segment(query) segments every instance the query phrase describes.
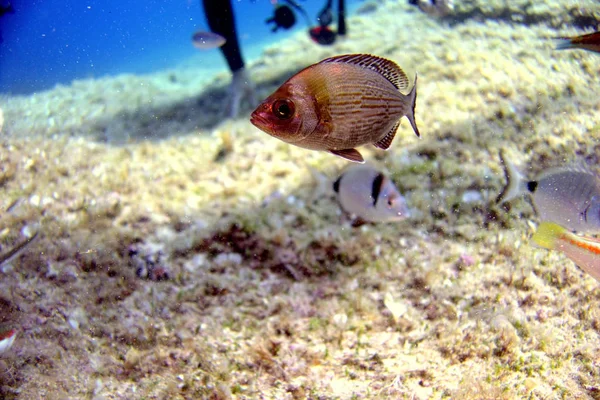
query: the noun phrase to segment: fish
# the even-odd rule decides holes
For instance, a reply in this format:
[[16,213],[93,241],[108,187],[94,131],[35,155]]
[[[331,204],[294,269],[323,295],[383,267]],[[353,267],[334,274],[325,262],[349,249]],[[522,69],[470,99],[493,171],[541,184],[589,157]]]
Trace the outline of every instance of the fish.
[[0,266],[16,256],[30,244],[35,240],[38,235],[39,231],[36,231],[32,236],[25,239],[21,242],[16,245],[8,251],[6,253],[0,254]]
[[371,144],[386,151],[390,146],[403,116],[407,117],[416,135],[421,137],[415,121],[415,108],[417,93],[417,79],[416,74],[412,89],[406,95],[400,92],[408,88],[409,81],[405,73],[394,62],[377,56],[365,54],[346,54],[325,59],[302,70],[290,78],[256,108],[251,115],[251,123],[273,137],[302,148],[327,151],[352,162],[364,163],[364,159],[356,147]]
[[411,216],[406,201],[392,181],[384,173],[369,165],[353,165],[344,171],[333,184],[333,189],[336,194],[341,208],[347,213],[356,217],[355,225],[366,222],[376,223],[383,222],[399,221]]
[[535,244],[543,248],[551,250],[557,250],[562,252],[585,272],[593,277],[600,282],[600,240],[595,238],[577,235],[569,231],[564,227],[552,222],[544,222],[540,224],[532,238]]
[[13,344],[15,340],[17,331],[13,329],[9,329],[11,330],[4,331],[0,331],[0,354],[4,353],[4,352],[8,351]]
[[222,36],[216,33],[211,32],[207,31],[196,31],[192,36],[192,44],[197,48],[203,50],[207,50],[221,47],[226,43],[226,39]]
[[507,182],[505,187],[496,200],[497,203],[507,202],[519,196],[527,194],[531,197],[535,210],[542,221],[554,222],[573,231],[588,232],[600,232],[600,181],[596,173],[581,165],[570,165],[562,167],[555,167],[544,171],[533,180],[527,180],[508,159],[501,151],[500,156]]
[[454,8],[453,0],[410,0],[407,2],[411,5],[417,6],[421,11],[430,16],[439,18],[447,16],[453,12]]
[[558,38],[559,42],[557,44],[555,48],[556,50],[571,49],[581,49],[595,52],[600,53],[600,30],[592,33],[573,37],[566,37]]

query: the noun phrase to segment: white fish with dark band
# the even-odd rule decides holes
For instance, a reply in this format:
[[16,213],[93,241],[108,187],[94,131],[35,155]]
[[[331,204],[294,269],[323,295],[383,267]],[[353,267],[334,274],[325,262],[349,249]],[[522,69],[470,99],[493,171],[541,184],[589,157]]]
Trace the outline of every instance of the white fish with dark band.
[[409,216],[409,211],[404,198],[390,179],[373,167],[366,165],[354,165],[343,172],[341,176],[334,182],[333,187],[338,196],[338,200],[343,210],[348,213],[354,215],[364,222],[385,222],[401,220]]
[[505,202],[528,193],[532,198],[534,207],[541,220],[553,222],[573,231],[588,232],[600,232],[600,180],[597,174],[585,167],[577,165],[551,168],[543,172],[533,180],[527,180],[501,152],[500,156],[504,167],[507,183],[503,191],[497,198],[498,203]]

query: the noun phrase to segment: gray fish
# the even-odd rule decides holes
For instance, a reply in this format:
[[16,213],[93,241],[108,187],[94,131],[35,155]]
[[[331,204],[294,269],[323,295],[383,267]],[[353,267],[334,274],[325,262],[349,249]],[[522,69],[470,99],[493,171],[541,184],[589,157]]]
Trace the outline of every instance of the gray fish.
[[222,36],[216,33],[205,31],[198,31],[193,34],[192,38],[192,42],[195,47],[199,49],[206,50],[217,48],[222,46],[226,43],[226,39]]
[[381,172],[369,165],[354,165],[343,172],[333,185],[333,189],[337,193],[339,203],[344,211],[357,217],[364,222],[382,222],[399,221],[409,216],[409,211],[405,200],[392,181]]
[[501,151],[500,156],[504,167],[507,183],[504,189],[497,199],[497,203],[506,202],[525,194],[530,195],[535,209],[542,221],[549,221],[561,225],[570,230],[584,232],[600,232],[600,180],[596,174],[585,167],[576,165],[551,168],[543,172],[533,180],[527,180]]

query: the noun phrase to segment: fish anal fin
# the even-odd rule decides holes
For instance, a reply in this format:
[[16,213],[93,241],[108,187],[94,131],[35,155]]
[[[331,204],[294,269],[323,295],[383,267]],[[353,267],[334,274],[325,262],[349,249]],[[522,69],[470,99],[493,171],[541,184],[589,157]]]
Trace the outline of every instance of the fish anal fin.
[[386,135],[381,139],[373,144],[374,146],[383,150],[388,150],[391,145],[396,133],[398,128],[400,125],[400,121],[398,121]]
[[533,241],[537,246],[548,249],[554,249],[556,245],[556,242],[560,236],[565,234],[567,231],[564,227],[552,222],[542,222],[538,227],[532,238]]
[[348,54],[344,55],[336,56],[322,60],[320,63],[347,63],[356,65],[368,69],[370,69],[380,74],[393,84],[398,90],[406,90],[409,86],[409,82],[408,78],[402,69],[395,62],[377,56],[366,54]]
[[361,154],[357,150],[352,148],[353,149],[345,149],[337,150],[329,149],[328,151],[333,154],[340,157],[350,161],[360,163],[364,163],[364,160]]

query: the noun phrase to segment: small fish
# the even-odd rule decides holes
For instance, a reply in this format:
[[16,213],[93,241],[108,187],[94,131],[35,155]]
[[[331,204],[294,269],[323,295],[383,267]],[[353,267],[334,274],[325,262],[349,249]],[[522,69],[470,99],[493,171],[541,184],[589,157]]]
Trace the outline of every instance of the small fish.
[[435,17],[445,17],[453,12],[454,8],[453,0],[409,0],[409,4],[417,6],[421,11],[428,15]]
[[558,250],[562,252],[583,270],[600,282],[600,240],[588,237],[580,236],[570,232],[565,228],[557,224],[549,222],[542,222],[531,239],[539,246],[551,250]]
[[600,53],[600,30],[592,33],[578,36],[574,37],[567,37],[559,38],[560,42],[559,41],[556,47],[557,50],[568,49],[581,49],[595,52]]
[[202,50],[207,50],[217,48],[222,46],[226,43],[226,39],[222,36],[216,33],[205,31],[198,31],[193,34],[192,38],[192,42],[195,47]]
[[0,254],[0,266],[11,259],[17,255],[23,250],[31,243],[35,240],[39,232],[36,231],[31,237],[27,238],[20,243],[16,245],[11,249],[4,254]]
[[533,201],[533,205],[541,220],[554,222],[574,231],[589,232],[600,232],[600,180],[596,174],[583,166],[571,166],[551,168],[543,172],[533,180],[528,181],[501,152],[500,157],[504,168],[507,184],[497,199],[497,203],[505,202],[525,194],[529,194]]
[[349,167],[333,184],[333,188],[337,195],[339,203],[344,211],[357,217],[360,222],[386,222],[402,220],[410,216],[406,202],[392,181],[381,172],[367,165]]
[[413,87],[406,96],[399,91],[408,89],[409,81],[404,72],[392,61],[375,56],[363,54],[348,54],[325,59],[298,72],[258,106],[251,116],[251,123],[268,134],[286,142],[307,149],[324,150],[350,161],[363,163],[364,159],[355,147],[371,143],[381,149],[388,150],[403,116],[407,117],[416,135],[420,136],[415,120],[416,86],[416,75]]
[[14,342],[16,337],[16,330],[12,329],[11,329],[7,331],[0,331],[0,354],[4,353],[5,352],[10,349]]

